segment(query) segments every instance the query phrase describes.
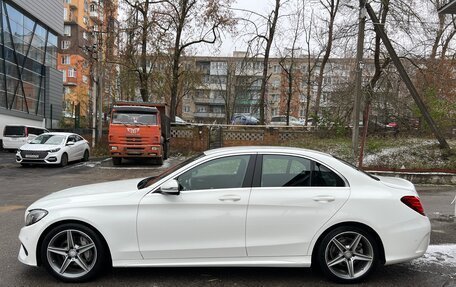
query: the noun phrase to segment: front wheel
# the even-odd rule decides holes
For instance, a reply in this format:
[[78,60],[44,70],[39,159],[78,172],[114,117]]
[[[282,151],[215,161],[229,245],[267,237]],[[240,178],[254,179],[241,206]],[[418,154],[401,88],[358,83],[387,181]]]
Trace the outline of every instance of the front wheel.
[[63,167],[67,165],[68,163],[68,155],[65,153],[63,153],[61,157],[60,166]]
[[83,282],[88,280],[99,274],[107,261],[109,256],[103,242],[97,234],[91,229],[83,225],[74,223],[60,225],[54,228],[45,236],[42,244],[40,253],[43,264],[50,274],[59,279],[65,282]]
[[328,278],[339,283],[353,283],[358,282],[368,277],[377,266],[379,261],[378,245],[374,237],[369,233],[360,228],[354,227],[342,226],[330,231],[323,239],[318,248],[317,258],[321,269]]

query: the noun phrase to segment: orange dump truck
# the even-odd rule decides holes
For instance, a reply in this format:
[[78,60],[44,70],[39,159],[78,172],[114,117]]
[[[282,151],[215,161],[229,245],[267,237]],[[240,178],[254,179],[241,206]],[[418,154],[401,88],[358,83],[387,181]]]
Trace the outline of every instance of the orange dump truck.
[[153,158],[157,160],[159,164],[162,164],[164,159],[168,158],[170,132],[169,109],[167,105],[163,104],[128,102],[117,102],[112,109],[108,135],[109,147],[114,166],[122,163],[122,158]]

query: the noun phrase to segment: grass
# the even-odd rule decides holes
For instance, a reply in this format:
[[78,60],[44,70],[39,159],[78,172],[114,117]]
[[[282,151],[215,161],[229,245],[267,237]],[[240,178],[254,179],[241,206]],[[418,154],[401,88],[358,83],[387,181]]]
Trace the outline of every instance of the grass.
[[[370,167],[400,168],[423,169],[445,169],[456,170],[456,140],[447,140],[453,153],[449,154],[439,148],[438,142],[434,139],[425,138],[385,137],[374,137],[367,139],[365,146],[363,166]],[[351,138],[345,137],[323,138],[317,138],[315,137],[303,140],[298,140],[287,143],[287,146],[292,146],[312,149],[332,154],[354,163],[352,156],[352,147]]]

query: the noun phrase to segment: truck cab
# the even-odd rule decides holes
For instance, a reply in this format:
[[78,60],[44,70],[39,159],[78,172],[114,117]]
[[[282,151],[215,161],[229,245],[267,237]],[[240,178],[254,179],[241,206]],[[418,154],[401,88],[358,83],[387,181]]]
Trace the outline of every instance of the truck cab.
[[159,164],[162,164],[164,159],[168,158],[169,142],[169,120],[167,116],[166,105],[148,104],[135,105],[128,103],[121,103],[113,107],[111,114],[111,119],[109,127],[109,134],[108,138],[110,154],[113,160],[114,165],[121,164],[122,158],[152,158],[157,160]]

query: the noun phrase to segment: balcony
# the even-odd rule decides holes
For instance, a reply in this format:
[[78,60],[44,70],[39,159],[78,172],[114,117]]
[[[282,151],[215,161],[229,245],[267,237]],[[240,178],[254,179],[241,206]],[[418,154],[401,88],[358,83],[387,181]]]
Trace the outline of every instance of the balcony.
[[99,12],[95,10],[96,11],[90,11],[90,18],[94,21],[98,22],[101,21],[101,13],[99,13]]
[[70,15],[70,16],[64,19],[64,24],[76,24],[77,22],[77,17],[73,15]]
[[64,78],[64,86],[77,86],[77,78],[75,77],[68,77]]
[[216,118],[220,119],[225,118],[225,114],[223,113],[216,113],[200,112],[196,112],[198,113],[194,113],[194,117],[197,118]]
[[195,97],[194,100],[195,104],[201,104],[218,105],[225,105],[225,102],[223,98],[211,98],[199,97]]

